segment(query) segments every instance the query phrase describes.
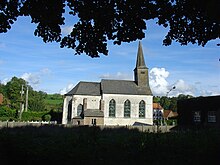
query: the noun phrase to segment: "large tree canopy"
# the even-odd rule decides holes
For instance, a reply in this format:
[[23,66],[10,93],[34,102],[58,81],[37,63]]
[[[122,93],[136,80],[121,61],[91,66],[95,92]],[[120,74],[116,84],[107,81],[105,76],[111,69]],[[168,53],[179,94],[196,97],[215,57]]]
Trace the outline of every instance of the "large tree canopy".
[[[0,33],[6,32],[10,29],[12,24],[16,21],[19,16],[30,16],[33,23],[37,24],[34,35],[42,38],[44,42],[59,42],[61,47],[73,48],[77,54],[85,53],[92,57],[99,57],[100,52],[105,55],[108,55],[107,44],[107,40],[112,40],[116,44],[121,44],[121,42],[129,42],[144,38],[145,36],[144,30],[147,30],[147,20],[153,19],[157,19],[157,24],[169,28],[169,30],[163,41],[164,46],[171,45],[173,41],[177,41],[182,45],[186,45],[189,43],[205,46],[208,41],[220,38],[220,15],[219,17],[220,5],[219,0],[137,0],[139,1],[131,0],[0,0]],[[68,13],[72,18],[77,20],[71,32],[65,36],[62,36],[61,31],[61,26],[65,24],[65,10],[68,9]]]

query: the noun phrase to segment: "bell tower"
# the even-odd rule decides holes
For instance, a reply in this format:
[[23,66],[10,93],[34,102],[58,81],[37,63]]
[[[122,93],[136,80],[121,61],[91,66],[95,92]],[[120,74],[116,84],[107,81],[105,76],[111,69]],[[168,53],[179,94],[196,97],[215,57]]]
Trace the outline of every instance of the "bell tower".
[[146,67],[143,53],[141,42],[139,40],[138,50],[136,62],[136,68],[134,70],[134,80],[139,87],[149,87],[149,83],[148,68]]

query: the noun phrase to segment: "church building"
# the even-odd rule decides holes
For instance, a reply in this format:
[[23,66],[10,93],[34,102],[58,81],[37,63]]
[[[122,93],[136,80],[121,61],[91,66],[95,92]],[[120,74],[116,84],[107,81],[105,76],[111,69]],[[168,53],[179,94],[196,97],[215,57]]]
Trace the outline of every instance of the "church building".
[[102,79],[101,82],[88,82],[80,81],[74,88],[64,95],[63,113],[62,120],[62,124],[85,125],[121,125],[119,126],[128,125],[138,125],[142,124],[153,125],[153,96],[149,84],[148,68],[146,67],[142,48],[141,43],[139,42],[136,62],[136,66],[134,70],[134,81],[124,80],[118,80]]

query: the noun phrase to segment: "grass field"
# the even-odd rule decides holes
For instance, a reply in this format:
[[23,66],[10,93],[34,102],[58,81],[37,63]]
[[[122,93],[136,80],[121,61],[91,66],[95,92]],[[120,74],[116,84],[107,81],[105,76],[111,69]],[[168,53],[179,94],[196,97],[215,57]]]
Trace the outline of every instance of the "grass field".
[[141,164],[157,165],[161,164],[165,165],[170,164],[180,165],[184,164],[203,164],[207,162],[212,165],[219,164],[220,142],[220,132],[216,130],[202,130],[182,132],[160,133],[146,133],[135,130],[129,130],[125,128],[111,129],[106,129],[102,130],[97,127],[82,127],[66,128],[54,125],[53,126],[10,128],[5,128],[0,130],[0,161],[4,164],[21,163],[22,165],[27,164],[93,164],[97,165],[132,164],[136,165]]
[[63,99],[58,99],[54,100],[50,99],[45,99],[45,103],[47,104],[54,105],[58,105],[63,103]]

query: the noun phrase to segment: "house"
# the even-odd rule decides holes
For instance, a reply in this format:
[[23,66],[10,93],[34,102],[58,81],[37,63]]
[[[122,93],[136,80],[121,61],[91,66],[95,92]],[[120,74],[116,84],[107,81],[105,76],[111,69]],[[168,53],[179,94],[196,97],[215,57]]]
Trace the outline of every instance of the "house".
[[178,120],[178,125],[180,126],[189,127],[193,126],[200,127],[216,127],[220,128],[220,95],[215,96],[199,97],[181,100],[178,100],[177,104]]
[[160,104],[161,103],[153,103],[153,120],[162,120],[163,118],[164,109],[163,108]]
[[74,88],[64,95],[64,102],[63,109],[62,124],[87,125],[133,125],[137,123],[153,125],[153,114],[152,103],[153,98],[149,83],[148,69],[145,64],[143,52],[141,43],[139,42],[136,62],[136,66],[134,70],[134,81],[122,80],[116,80],[102,79],[101,82],[88,82],[80,81]]
[[176,118],[178,115],[178,113],[171,110],[164,110],[163,117],[163,118],[167,120],[169,119]]

